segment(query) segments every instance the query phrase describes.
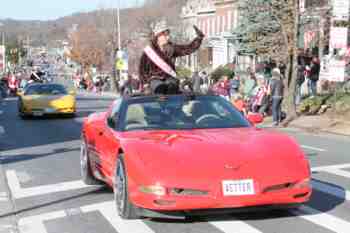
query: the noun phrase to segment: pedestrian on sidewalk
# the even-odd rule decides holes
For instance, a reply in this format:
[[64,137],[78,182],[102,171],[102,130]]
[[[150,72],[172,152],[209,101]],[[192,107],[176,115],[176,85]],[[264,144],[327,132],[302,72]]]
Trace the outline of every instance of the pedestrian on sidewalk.
[[278,126],[281,121],[281,108],[283,99],[284,85],[282,80],[281,79],[281,74],[279,69],[275,68],[272,72],[272,78],[271,78],[268,90],[268,94],[271,96],[272,100],[272,108],[273,122],[273,126]]
[[311,97],[315,97],[317,94],[317,83],[319,79],[320,69],[320,63],[318,58],[317,57],[313,57],[310,67],[310,74],[308,82],[309,94]]
[[302,95],[301,91],[303,83],[305,82],[305,65],[303,61],[298,65],[297,72],[296,88],[295,93],[295,104],[298,105],[299,105],[301,101]]

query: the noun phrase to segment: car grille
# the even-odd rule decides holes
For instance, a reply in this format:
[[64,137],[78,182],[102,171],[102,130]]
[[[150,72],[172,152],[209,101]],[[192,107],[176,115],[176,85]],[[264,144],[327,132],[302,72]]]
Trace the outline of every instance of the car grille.
[[288,182],[290,183],[286,183],[270,186],[268,187],[263,190],[263,193],[271,192],[280,191],[284,189],[292,188],[295,184],[296,183],[292,183]]
[[181,196],[205,196],[209,194],[209,192],[207,191],[199,190],[189,189],[178,188],[174,188],[170,189],[170,195]]

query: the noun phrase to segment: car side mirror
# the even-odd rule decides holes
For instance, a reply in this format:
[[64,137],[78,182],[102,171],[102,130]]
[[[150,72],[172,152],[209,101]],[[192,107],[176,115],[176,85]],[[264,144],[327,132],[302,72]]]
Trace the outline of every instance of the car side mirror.
[[254,125],[258,124],[263,122],[264,119],[262,114],[256,113],[251,113],[247,115],[247,119],[250,120],[248,121]]
[[116,123],[113,117],[108,117],[107,119],[107,123],[110,128],[115,128],[116,124]]

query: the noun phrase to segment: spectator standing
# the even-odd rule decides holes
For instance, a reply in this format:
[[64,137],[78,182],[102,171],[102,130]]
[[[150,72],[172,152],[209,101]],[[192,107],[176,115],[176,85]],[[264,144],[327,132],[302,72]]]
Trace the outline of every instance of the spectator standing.
[[272,101],[272,108],[273,122],[273,126],[278,126],[281,121],[281,106],[283,98],[284,87],[283,82],[281,79],[281,74],[279,69],[275,68],[272,72],[272,77],[270,81],[269,89],[268,94],[271,95]]
[[247,97],[251,97],[253,93],[253,91],[256,85],[256,78],[254,74],[253,73],[249,73],[247,78],[244,82],[244,87],[243,92],[246,98]]
[[295,103],[296,105],[300,104],[302,95],[301,93],[301,89],[303,84],[305,81],[305,66],[303,62],[302,61],[300,65],[298,65],[297,76],[296,84],[295,97]]
[[264,114],[266,111],[268,107],[269,102],[268,99],[268,86],[266,85],[266,81],[264,76],[262,75],[258,75],[257,77],[257,81],[258,85],[256,88],[256,93],[253,99],[252,107],[252,111],[255,113],[259,113]]
[[240,80],[239,76],[235,75],[233,78],[233,79],[230,80],[230,95],[232,98],[235,94],[239,93],[240,84]]
[[195,71],[192,77],[192,81],[193,91],[196,93],[200,93],[201,91],[201,84],[203,83],[202,80],[201,76],[199,75],[198,71]]
[[311,62],[310,70],[310,74],[308,82],[309,91],[309,95],[311,95],[311,97],[315,97],[317,94],[317,83],[319,79],[320,69],[320,63],[318,58],[314,56]]

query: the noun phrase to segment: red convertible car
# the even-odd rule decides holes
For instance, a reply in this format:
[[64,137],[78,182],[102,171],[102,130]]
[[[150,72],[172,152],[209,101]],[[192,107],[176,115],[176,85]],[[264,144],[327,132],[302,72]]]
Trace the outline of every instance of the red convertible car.
[[295,208],[309,200],[312,191],[310,183],[310,167],[302,151],[294,140],[280,133],[256,128],[254,124],[263,121],[258,117],[250,116],[246,118],[226,100],[219,96],[205,95],[175,95],[173,96],[146,96],[122,97],[116,100],[106,112],[92,114],[84,120],[82,132],[81,161],[81,175],[86,184],[106,183],[113,188],[117,211],[122,218],[129,219],[145,216],[154,217],[175,217],[206,213],[219,213],[274,208]]

